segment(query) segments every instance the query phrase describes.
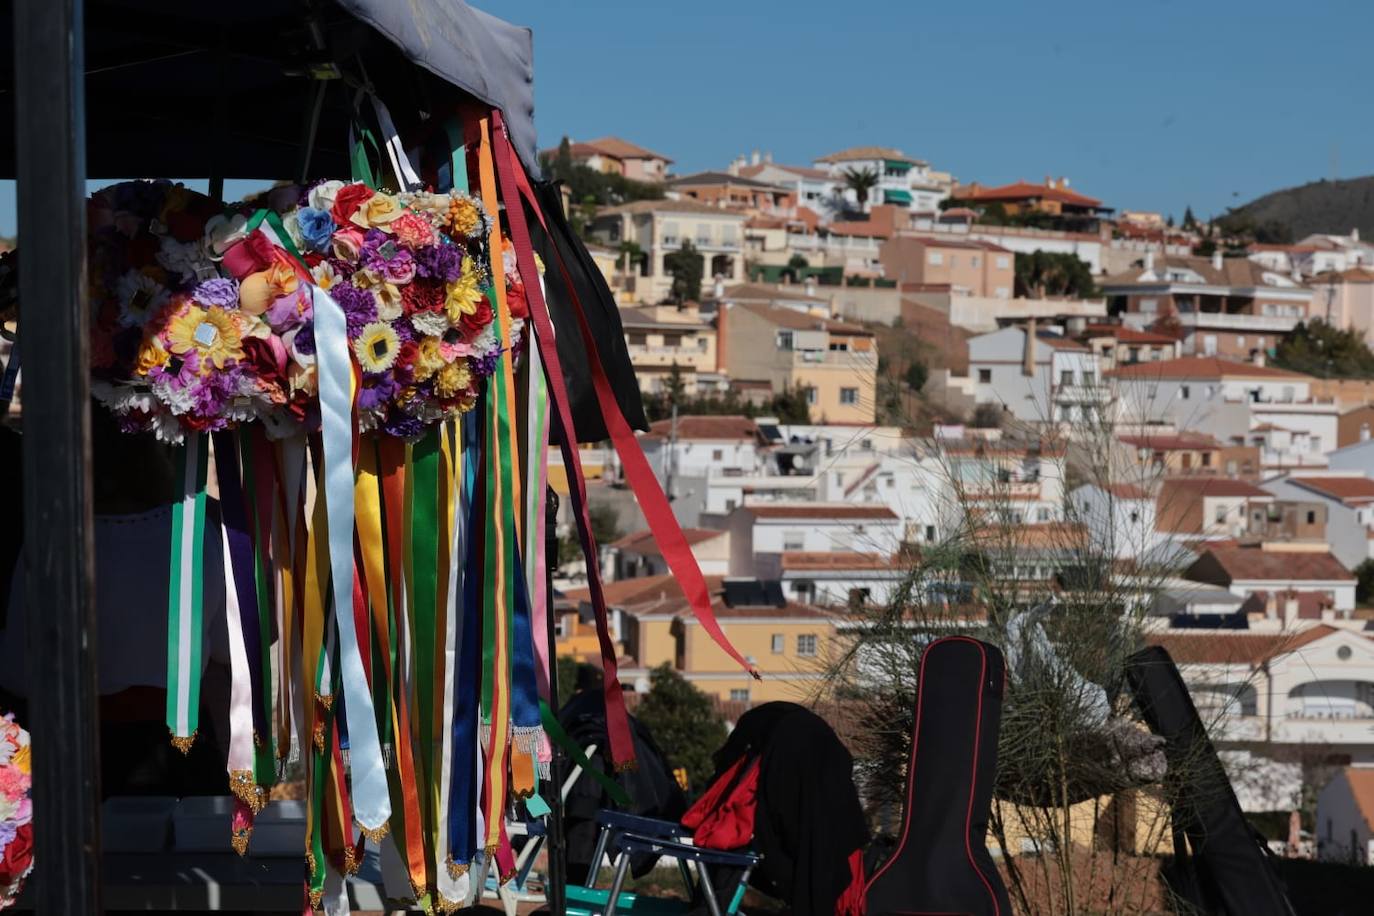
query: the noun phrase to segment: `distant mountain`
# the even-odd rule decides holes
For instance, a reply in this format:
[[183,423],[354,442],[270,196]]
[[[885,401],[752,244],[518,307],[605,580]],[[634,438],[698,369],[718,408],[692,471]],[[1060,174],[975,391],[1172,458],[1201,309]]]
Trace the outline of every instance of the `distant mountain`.
[[1270,193],[1232,210],[1218,220],[1222,224],[1243,231],[1248,228],[1263,241],[1295,241],[1313,233],[1347,234],[1356,226],[1365,238],[1374,237],[1374,175],[1357,178],[1331,181],[1323,180]]

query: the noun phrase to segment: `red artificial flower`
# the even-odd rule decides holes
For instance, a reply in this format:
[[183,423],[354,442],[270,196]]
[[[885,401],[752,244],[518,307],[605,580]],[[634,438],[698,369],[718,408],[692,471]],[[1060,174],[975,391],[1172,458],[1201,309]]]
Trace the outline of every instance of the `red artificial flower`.
[[427,278],[416,278],[413,282],[401,288],[403,312],[408,316],[418,312],[437,312],[444,308],[445,300],[445,290],[441,281]]
[[529,317],[529,307],[523,283],[510,283],[507,289],[507,302],[511,318],[522,319]]
[[396,359],[392,371],[394,376],[403,383],[411,382],[414,377],[414,367],[418,358],[419,346],[414,340],[402,342],[398,349]]
[[276,262],[279,250],[265,234],[259,231],[255,231],[229,247],[224,253],[223,264],[237,279],[241,280],[251,274],[266,270]]
[[3,858],[0,858],[0,884],[9,884],[23,876],[32,862],[33,850],[32,821],[17,828],[15,836],[5,848]]
[[282,390],[286,390],[286,354],[279,341],[275,347],[269,339],[246,337],[242,341],[242,348],[244,352],[244,361],[251,365],[253,371],[262,383]]
[[351,225],[351,218],[357,211],[360,206],[374,196],[375,192],[362,183],[356,183],[345,186],[337,192],[331,214],[335,223],[341,227]]
[[474,313],[463,315],[460,322],[460,329],[464,339],[470,341],[491,323],[493,319],[493,313],[487,298],[483,297],[478,300]]

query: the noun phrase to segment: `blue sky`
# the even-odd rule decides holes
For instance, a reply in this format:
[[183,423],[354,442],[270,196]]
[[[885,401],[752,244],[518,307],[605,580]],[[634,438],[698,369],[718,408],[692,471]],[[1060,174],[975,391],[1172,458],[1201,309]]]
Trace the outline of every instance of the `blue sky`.
[[1341,178],[1374,173],[1374,94],[1368,87],[1369,36],[1374,33],[1374,4],[1366,0],[1312,0],[1299,4],[1269,0],[1070,0],[961,2],[922,0],[703,0],[650,4],[629,0],[473,0],[481,8],[534,29],[536,120],[542,145],[552,145],[565,133],[582,140],[613,133],[674,157],[678,173],[724,166],[739,153],[771,150],[776,160],[802,163],[848,145],[896,146],[966,181],[999,182],[1067,175],[1074,187],[1115,207],[1181,213],[1189,203],[1201,217],[1279,188],[1331,176],[1334,148]]
[[[1112,207],[1157,210],[1179,216],[1189,203],[1201,217],[1276,189],[1333,175],[1374,174],[1374,92],[1368,88],[1368,36],[1374,33],[1374,4],[1366,0],[1314,0],[1298,5],[1267,0],[1076,0],[959,2],[923,0],[704,0],[644,3],[639,0],[476,0],[477,6],[535,30],[536,115],[542,145],[614,133],[673,157],[679,173],[724,166],[736,155],[757,149],[796,164],[850,145],[896,146],[968,181],[991,183],[1058,175]],[[0,181],[0,235],[14,232],[13,184]]]

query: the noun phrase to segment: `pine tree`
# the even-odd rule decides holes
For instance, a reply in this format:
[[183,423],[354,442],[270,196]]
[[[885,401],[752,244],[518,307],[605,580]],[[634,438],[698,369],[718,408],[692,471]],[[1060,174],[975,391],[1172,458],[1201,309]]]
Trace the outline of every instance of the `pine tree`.
[[686,768],[690,786],[698,791],[705,786],[714,772],[713,753],[724,744],[726,736],[725,723],[709,697],[688,681],[665,662],[650,673],[651,689],[636,709],[636,716],[649,730],[672,766]]

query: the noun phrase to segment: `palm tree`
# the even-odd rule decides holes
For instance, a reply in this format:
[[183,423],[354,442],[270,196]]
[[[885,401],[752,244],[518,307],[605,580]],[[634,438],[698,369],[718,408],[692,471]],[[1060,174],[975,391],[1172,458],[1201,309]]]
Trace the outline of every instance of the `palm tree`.
[[847,187],[855,192],[859,206],[863,208],[867,202],[871,191],[878,185],[880,175],[876,170],[869,168],[858,169],[852,167],[845,170],[842,176]]

